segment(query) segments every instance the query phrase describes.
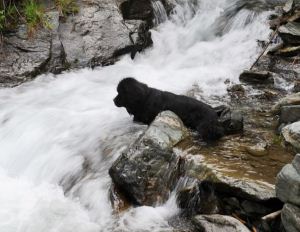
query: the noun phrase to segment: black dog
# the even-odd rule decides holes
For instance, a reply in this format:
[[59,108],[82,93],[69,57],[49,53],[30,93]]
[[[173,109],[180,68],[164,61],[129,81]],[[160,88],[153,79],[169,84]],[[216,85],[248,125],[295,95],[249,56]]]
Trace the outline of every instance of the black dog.
[[149,125],[160,112],[169,110],[178,115],[186,126],[197,131],[202,137],[206,141],[216,140],[224,135],[224,130],[218,121],[218,116],[215,110],[211,106],[192,98],[182,95],[178,95],[168,92],[148,87],[147,85],[129,77],[120,81],[117,88],[118,95],[115,97],[114,102],[117,107],[125,107],[127,111],[130,115],[134,115],[134,121],[142,122]]

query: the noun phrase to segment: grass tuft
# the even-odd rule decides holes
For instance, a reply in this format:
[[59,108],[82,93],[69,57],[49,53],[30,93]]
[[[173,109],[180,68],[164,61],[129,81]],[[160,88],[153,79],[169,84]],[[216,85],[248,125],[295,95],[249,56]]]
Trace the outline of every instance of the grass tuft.
[[56,0],[56,5],[60,13],[60,15],[65,17],[66,16],[71,14],[75,14],[79,12],[79,8],[75,0]]

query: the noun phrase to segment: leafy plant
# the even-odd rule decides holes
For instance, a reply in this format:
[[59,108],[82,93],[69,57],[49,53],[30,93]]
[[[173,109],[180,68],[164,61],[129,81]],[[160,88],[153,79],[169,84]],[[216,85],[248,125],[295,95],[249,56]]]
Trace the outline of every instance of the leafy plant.
[[79,8],[75,0],[56,0],[56,4],[59,11],[62,16],[66,16],[70,14],[73,14],[78,13],[79,9]]

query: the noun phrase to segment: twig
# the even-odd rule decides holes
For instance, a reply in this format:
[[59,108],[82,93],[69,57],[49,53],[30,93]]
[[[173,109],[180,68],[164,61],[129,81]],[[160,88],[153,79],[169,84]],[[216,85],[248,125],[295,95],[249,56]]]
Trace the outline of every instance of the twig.
[[272,220],[279,216],[281,214],[281,210],[279,210],[277,211],[267,215],[263,216],[262,219],[263,220],[267,221]]
[[273,33],[271,37],[266,45],[266,46],[263,51],[253,64],[250,69],[251,70],[253,69],[256,64],[257,64],[261,57],[262,57],[269,46],[277,33],[279,28],[279,26],[277,26],[275,31]]

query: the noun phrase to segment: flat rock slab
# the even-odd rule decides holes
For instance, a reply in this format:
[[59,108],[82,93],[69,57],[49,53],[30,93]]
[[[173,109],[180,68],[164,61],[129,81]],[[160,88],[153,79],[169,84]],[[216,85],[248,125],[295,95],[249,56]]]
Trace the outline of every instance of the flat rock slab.
[[180,119],[173,113],[168,111],[167,111],[159,114],[143,135],[124,153],[115,161],[109,171],[109,173],[114,183],[118,188],[128,199],[131,203],[139,205],[153,205],[165,202],[168,198],[171,191],[179,178],[179,167],[180,157],[172,151],[173,146],[187,136],[187,130]]
[[294,204],[300,206],[300,154],[297,154],[294,159],[292,163],[293,164],[289,164],[285,165],[277,177],[276,190],[276,194],[279,199],[284,202]]
[[286,231],[287,232],[299,232],[300,230],[300,208],[291,204],[285,204],[285,206],[283,208],[281,215],[282,223]]
[[250,230],[239,221],[233,217],[221,215],[200,215],[193,218],[193,223],[198,230],[202,232],[250,232]]
[[296,150],[300,150],[300,121],[293,123],[288,125],[283,128],[281,132],[286,142],[292,145]]
[[[185,164],[186,176],[198,179],[199,180],[212,182],[218,191],[226,193],[233,196],[237,196],[242,198],[251,200],[256,201],[266,201],[275,198],[275,188],[274,184],[267,183],[262,181],[258,179],[252,179],[248,178],[243,175],[244,173],[236,171],[236,173],[232,170],[227,170],[222,168],[222,164],[218,165],[218,161],[213,161],[206,157],[199,155],[188,156]],[[219,162],[223,162],[220,159]]]
[[240,75],[239,79],[244,82],[254,84],[258,84],[273,83],[274,81],[270,72],[264,71],[256,71],[244,70]]
[[280,27],[279,26],[278,32],[280,36],[285,44],[300,44],[300,23],[294,22],[290,22],[286,24]]

